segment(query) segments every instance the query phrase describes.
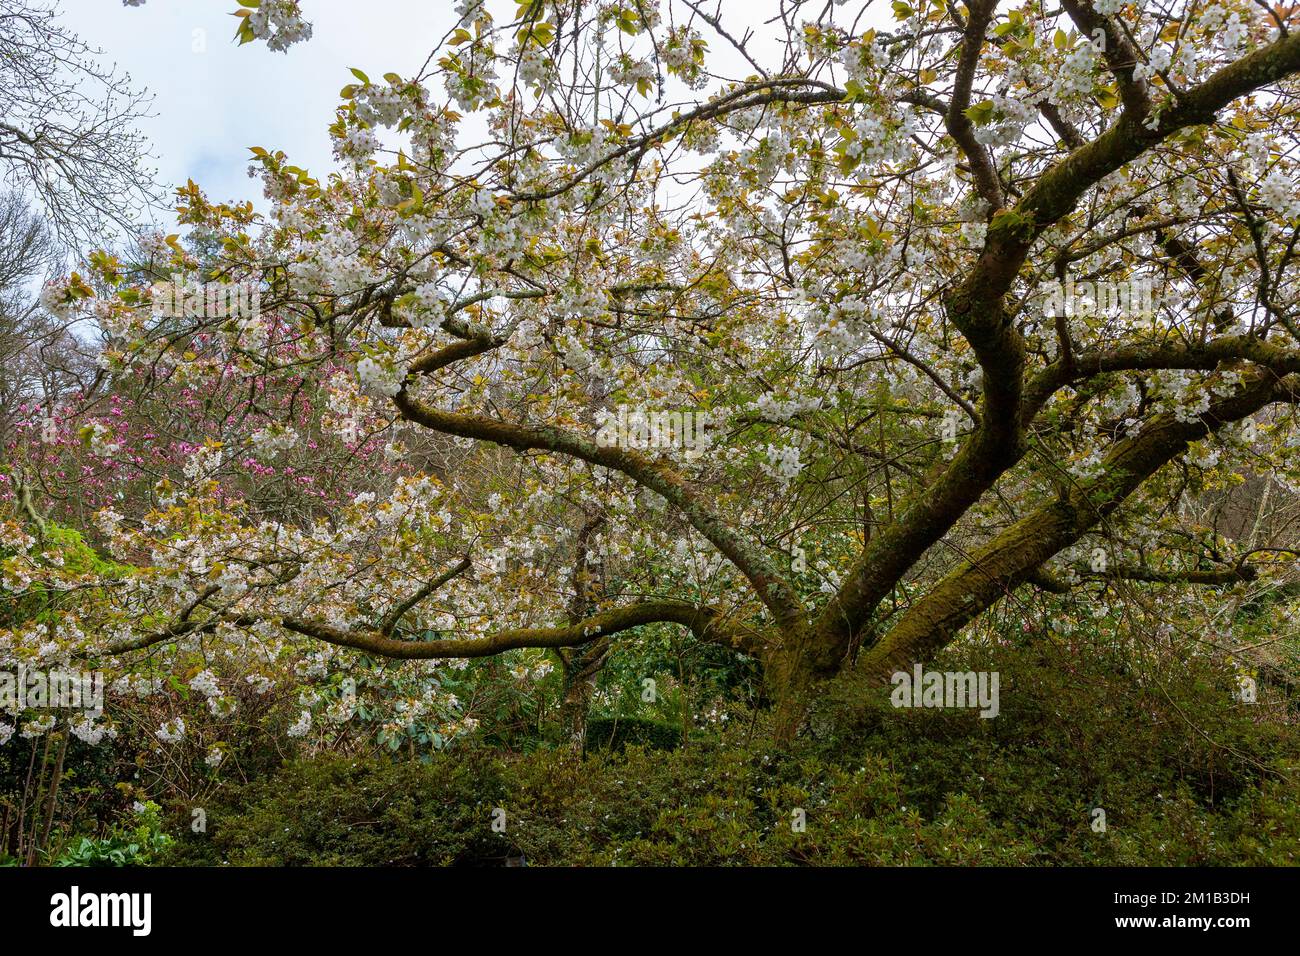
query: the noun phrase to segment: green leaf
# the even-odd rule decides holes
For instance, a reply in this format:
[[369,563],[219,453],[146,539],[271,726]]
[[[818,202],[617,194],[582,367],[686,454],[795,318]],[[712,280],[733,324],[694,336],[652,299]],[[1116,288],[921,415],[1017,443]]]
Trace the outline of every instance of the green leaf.
[[989,226],[990,235],[999,234],[1019,238],[1027,238],[1033,229],[1034,221],[1032,214],[1022,214],[1010,209],[1003,209],[995,214]]
[[992,100],[984,100],[967,108],[962,113],[977,126],[982,126],[994,121],[995,108]]
[[1095,92],[1094,96],[1099,105],[1106,109],[1113,109],[1119,106],[1120,100],[1114,88],[1107,86],[1098,88]]

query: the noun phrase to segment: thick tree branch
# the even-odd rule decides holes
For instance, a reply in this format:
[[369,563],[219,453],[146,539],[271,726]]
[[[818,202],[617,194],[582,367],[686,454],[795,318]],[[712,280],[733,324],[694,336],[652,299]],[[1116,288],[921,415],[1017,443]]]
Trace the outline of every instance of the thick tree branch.
[[391,659],[428,659],[489,657],[512,649],[573,647],[652,623],[674,623],[689,627],[698,638],[753,653],[759,650],[759,634],[743,627],[727,624],[716,610],[679,601],[659,600],[602,612],[564,626],[507,629],[481,638],[422,641],[395,639],[380,632],[342,629],[324,622],[295,617],[286,618],[280,623],[288,630],[339,646],[348,647]]
[[972,271],[944,299],[949,318],[975,350],[985,375],[981,426],[970,436],[942,476],[888,528],[873,538],[816,624],[815,667],[829,671],[837,669],[865,621],[905,573],[1024,453],[1021,425],[1026,410],[1021,407],[1025,350],[1005,301],[1037,236],[1070,212],[1090,187],[1182,128],[1213,121],[1216,112],[1239,97],[1300,71],[1300,35],[1291,35],[1266,46],[1217,71],[1204,82],[1183,94],[1176,104],[1162,104],[1146,118],[1125,110],[1108,131],[1049,168],[1001,222],[995,216],[984,248]]
[[781,629],[790,633],[804,627],[804,612],[797,596],[778,569],[759,548],[744,539],[704,503],[700,495],[667,464],[651,460],[630,449],[602,445],[572,431],[546,426],[525,426],[479,416],[444,411],[419,401],[403,389],[393,399],[404,418],[439,432],[485,441],[521,451],[538,450],[556,453],[621,472],[643,486],[655,492],[677,508],[686,520],[744,574]]
[[471,565],[471,559],[467,554],[455,565],[422,586],[406,599],[395,606],[382,620],[379,629],[381,635],[390,636],[403,617],[418,604],[444,585],[467,570]]
[[1105,460],[1103,473],[1096,479],[1073,486],[1069,493],[1012,525],[948,574],[905,614],[879,642],[861,655],[858,667],[871,678],[884,680],[893,672],[929,658],[953,639],[959,630],[1002,597],[1024,582],[1043,564],[1114,512],[1147,478],[1186,450],[1188,445],[1231,422],[1247,417],[1273,401],[1297,399],[1295,378],[1282,382],[1268,372],[1258,375],[1230,397],[1213,403],[1208,411],[1189,423],[1170,415],[1159,415],[1133,436],[1117,443]]

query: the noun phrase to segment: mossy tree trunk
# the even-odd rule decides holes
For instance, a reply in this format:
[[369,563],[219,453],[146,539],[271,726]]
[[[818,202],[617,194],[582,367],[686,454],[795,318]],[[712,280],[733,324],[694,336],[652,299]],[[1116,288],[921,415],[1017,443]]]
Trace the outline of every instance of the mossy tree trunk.
[[561,726],[569,747],[579,754],[585,750],[587,725],[598,676],[607,658],[612,643],[606,637],[567,653],[562,653],[563,684],[559,715]]

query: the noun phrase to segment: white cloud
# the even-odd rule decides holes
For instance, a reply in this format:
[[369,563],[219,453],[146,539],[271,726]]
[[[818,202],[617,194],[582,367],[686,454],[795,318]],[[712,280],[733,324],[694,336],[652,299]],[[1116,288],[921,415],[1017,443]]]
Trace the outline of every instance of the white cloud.
[[415,74],[456,19],[450,5],[417,0],[367,0],[363,4],[318,0],[302,5],[314,28],[313,39],[282,53],[270,52],[262,42],[238,47],[234,39],[236,0],[153,0],[135,9],[109,0],[61,0],[65,24],[104,52],[103,61],[113,63],[154,94],[153,115],[140,126],[153,145],[159,181],[171,187],[192,178],[215,200],[252,200],[262,207],[260,186],[246,177],[250,145],[284,150],[294,163],[321,177],[334,167],[327,128],[333,120],[340,88],[353,81],[348,68],[358,67],[375,77],[392,70],[406,76]]

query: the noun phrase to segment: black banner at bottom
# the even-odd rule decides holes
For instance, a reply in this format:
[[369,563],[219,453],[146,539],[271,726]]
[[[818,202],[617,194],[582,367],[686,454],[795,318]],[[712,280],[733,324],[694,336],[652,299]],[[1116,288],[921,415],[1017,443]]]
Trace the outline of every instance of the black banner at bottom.
[[127,945],[200,939],[227,942],[259,938],[267,926],[290,934],[296,942],[322,941],[334,946],[427,929],[432,919],[447,929],[480,928],[497,945],[512,938],[541,942],[560,914],[599,914],[623,924],[698,926],[701,938],[724,932],[730,942],[766,936],[784,918],[792,929],[837,926],[834,914],[938,941],[996,931],[1000,939],[1037,938],[1045,922],[1069,938],[1169,935],[1180,939],[1195,934],[1226,944],[1237,934],[1289,928],[1296,881],[1294,871],[1245,869],[969,869],[713,870],[695,869],[561,870],[506,868],[429,870],[287,869],[0,869],[0,910],[7,933],[61,936],[76,934],[84,945],[94,936]]

